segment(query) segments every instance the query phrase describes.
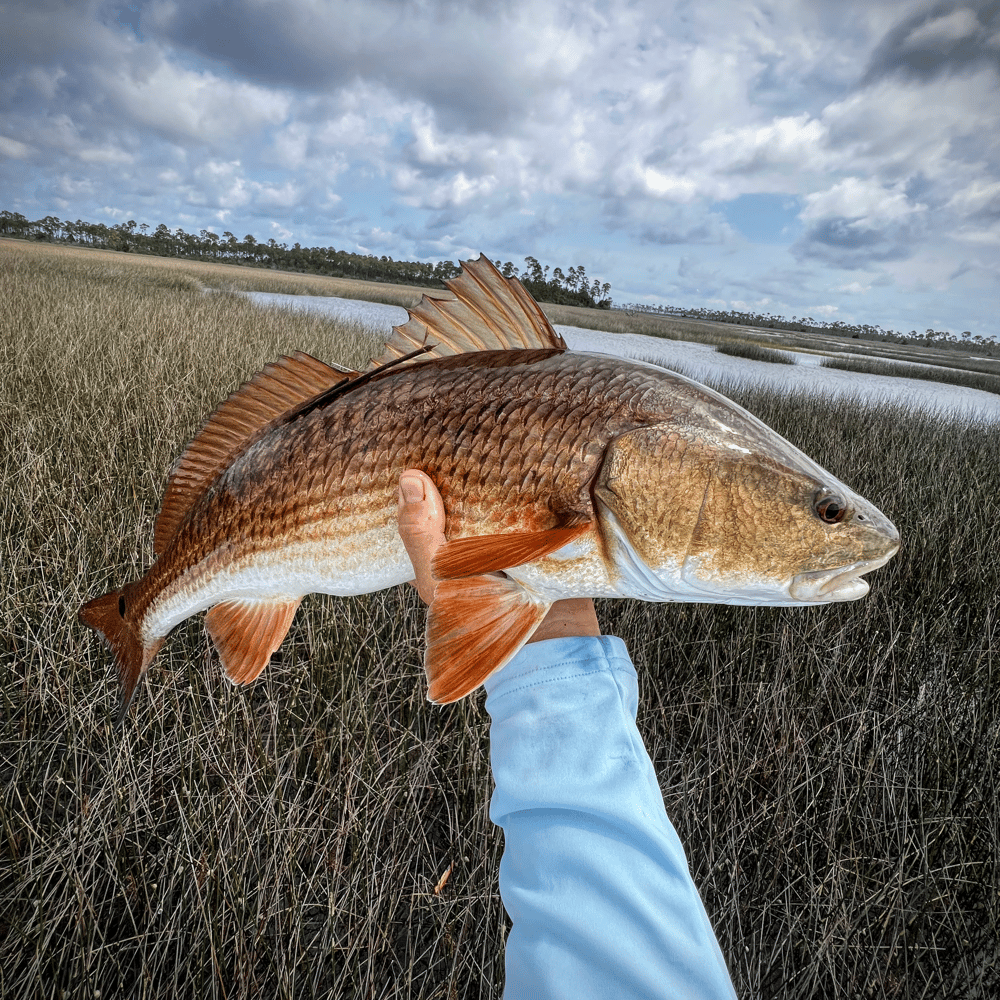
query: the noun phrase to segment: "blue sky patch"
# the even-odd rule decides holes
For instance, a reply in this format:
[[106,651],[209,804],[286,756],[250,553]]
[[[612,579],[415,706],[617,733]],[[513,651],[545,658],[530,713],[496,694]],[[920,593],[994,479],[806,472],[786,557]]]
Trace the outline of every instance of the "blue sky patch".
[[800,210],[797,198],[776,194],[745,194],[731,201],[715,204],[715,208],[723,213],[728,223],[751,242],[772,245],[779,244],[786,245],[792,243],[803,227],[797,216]]

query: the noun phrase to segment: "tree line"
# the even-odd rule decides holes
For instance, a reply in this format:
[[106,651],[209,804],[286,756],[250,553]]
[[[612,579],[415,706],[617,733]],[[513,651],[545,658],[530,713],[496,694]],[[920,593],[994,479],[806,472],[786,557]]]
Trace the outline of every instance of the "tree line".
[[665,305],[626,304],[617,308],[631,314],[642,312],[653,314],[687,318],[759,328],[829,335],[901,344],[917,343],[926,346],[944,347],[973,345],[991,355],[1000,353],[1000,347],[995,340],[965,331],[960,335],[928,328],[922,333],[915,330],[904,333],[870,324],[851,324],[840,320],[830,321],[817,320],[811,317],[793,317],[789,319],[774,314],[732,310],[723,311],[704,308],[693,308]]
[[[111,226],[98,223],[64,221],[50,215],[32,222],[21,214],[0,210],[0,235],[162,256],[229,263],[363,280],[438,287],[460,273],[460,267],[451,261],[428,262],[395,260],[391,257],[355,253],[330,247],[303,247],[297,242],[291,247],[272,238],[264,243],[248,233],[241,240],[228,230],[220,235],[204,228],[195,234],[161,224],[152,229],[148,224],[131,220]],[[568,271],[543,265],[529,255],[522,270],[509,261],[496,264],[506,277],[517,277],[536,300],[595,308],[611,308],[611,284],[589,279],[583,265],[571,266]]]

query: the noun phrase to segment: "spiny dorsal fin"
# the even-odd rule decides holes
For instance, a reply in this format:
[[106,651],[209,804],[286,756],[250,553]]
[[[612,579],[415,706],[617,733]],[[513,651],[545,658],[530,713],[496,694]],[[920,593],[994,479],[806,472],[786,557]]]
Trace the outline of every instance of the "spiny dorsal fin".
[[460,276],[445,282],[455,298],[434,298],[424,295],[418,305],[409,311],[410,318],[406,324],[395,327],[382,356],[372,362],[372,368],[403,356],[424,345],[432,345],[430,352],[421,360],[477,351],[552,348],[566,350],[564,339],[555,332],[542,311],[516,278],[504,277],[487,257],[481,255],[477,260],[463,262]]
[[268,365],[221,404],[210,417],[172,469],[154,532],[154,553],[162,554],[185,520],[193,504],[231,461],[262,436],[288,412],[358,373],[338,370],[303,352],[296,352]]

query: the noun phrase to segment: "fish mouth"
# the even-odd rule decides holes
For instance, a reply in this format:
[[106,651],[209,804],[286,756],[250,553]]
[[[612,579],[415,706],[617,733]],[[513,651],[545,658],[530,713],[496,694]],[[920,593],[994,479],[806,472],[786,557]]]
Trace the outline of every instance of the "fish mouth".
[[832,569],[807,572],[795,576],[789,589],[790,596],[797,601],[811,603],[851,601],[864,597],[869,592],[869,582],[863,579],[863,575],[886,564],[898,550],[898,544],[887,553],[875,559],[864,560]]

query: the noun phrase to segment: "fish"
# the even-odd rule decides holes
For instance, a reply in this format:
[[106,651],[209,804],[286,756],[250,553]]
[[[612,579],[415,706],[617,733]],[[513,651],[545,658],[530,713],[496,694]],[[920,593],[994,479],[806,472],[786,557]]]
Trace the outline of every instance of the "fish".
[[140,680],[175,625],[200,612],[228,679],[240,685],[254,681],[280,646],[306,594],[359,595],[402,584],[415,575],[397,530],[397,483],[403,470],[426,471],[440,492],[446,513],[446,538],[431,563],[437,587],[427,614],[424,666],[429,700],[444,705],[468,696],[518,652],[557,600],[581,596],[776,606],[804,606],[859,599],[869,591],[865,574],[885,564],[899,548],[899,533],[884,514],[735,402],[699,383],[648,362],[570,350],[524,287],[481,254],[447,282],[448,298],[424,296],[365,372],[343,370],[299,351],[270,364],[220,404],[173,466],[153,533],[154,560],[143,577],[82,605],[78,618],[101,635],[112,650],[122,691],[119,721],[125,719]]

